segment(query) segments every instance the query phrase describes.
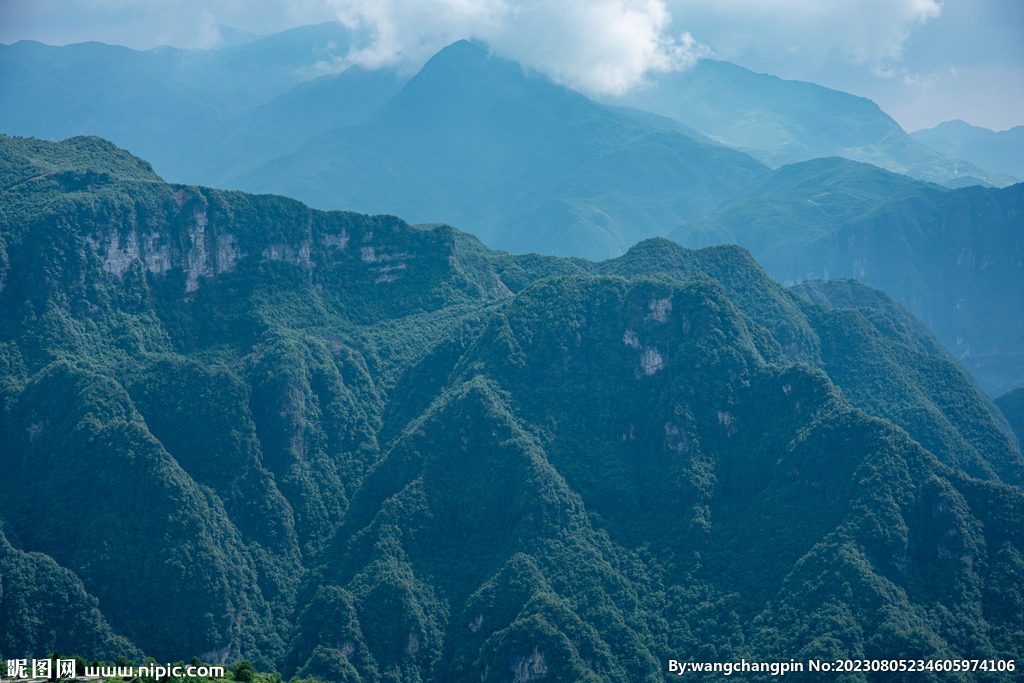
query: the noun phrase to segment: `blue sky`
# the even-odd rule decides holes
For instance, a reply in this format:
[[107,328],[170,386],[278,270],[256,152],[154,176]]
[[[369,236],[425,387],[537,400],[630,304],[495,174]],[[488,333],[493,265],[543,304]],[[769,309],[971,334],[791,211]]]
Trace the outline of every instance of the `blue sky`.
[[716,0],[389,0],[209,0],[0,0],[0,43],[29,39],[57,45],[92,40],[145,49],[161,44],[208,49],[221,43],[218,23],[263,35],[310,23],[339,19],[364,31],[368,39],[348,59],[368,65],[399,64],[414,69],[443,46],[463,37],[484,40],[495,50],[593,96],[621,92],[668,70],[688,68],[696,58],[711,56],[786,78],[805,80],[871,98],[910,132],[955,118],[997,130],[1024,124],[1024,0]]

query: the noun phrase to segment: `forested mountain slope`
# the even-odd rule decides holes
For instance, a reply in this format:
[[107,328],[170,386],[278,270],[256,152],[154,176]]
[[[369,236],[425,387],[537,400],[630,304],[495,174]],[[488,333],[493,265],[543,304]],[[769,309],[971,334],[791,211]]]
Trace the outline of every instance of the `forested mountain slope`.
[[50,145],[0,137],[0,154],[13,177],[0,198],[0,401],[0,466],[7,476],[2,513],[0,631],[4,650],[32,656],[75,650],[85,655],[255,661],[260,668],[336,681],[667,680],[668,658],[719,661],[852,657],[1021,659],[1024,503],[1020,450],[962,367],[901,306],[855,282],[793,292],[775,282],[739,247],[688,250],[661,238],[636,245],[619,259],[601,262],[496,252],[447,225],[411,226],[394,217],[314,211],[293,200],[169,184],[141,175],[142,162],[95,139]]
[[1024,251],[1024,183],[1001,189],[974,187],[949,190],[885,172],[873,166],[832,158],[787,165],[758,180],[717,211],[682,225],[669,236],[684,246],[695,248],[732,242],[747,247],[774,279],[790,284],[810,279],[853,278],[883,290],[913,312],[976,376],[993,397],[1024,382]]

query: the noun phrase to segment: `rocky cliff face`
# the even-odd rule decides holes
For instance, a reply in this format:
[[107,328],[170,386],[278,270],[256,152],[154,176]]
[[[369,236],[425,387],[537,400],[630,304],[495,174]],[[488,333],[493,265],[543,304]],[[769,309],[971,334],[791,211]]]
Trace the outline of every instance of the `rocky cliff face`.
[[[222,274],[234,272],[239,262],[250,254],[241,249],[239,238],[228,230],[239,227],[220,216],[212,222],[205,209],[195,208],[189,214],[184,212],[176,218],[183,224],[178,231],[155,231],[141,233],[139,227],[129,222],[112,221],[106,225],[99,225],[84,235],[84,240],[99,257],[105,272],[121,277],[137,259],[147,272],[157,275],[165,274],[174,269],[180,269],[185,274],[185,293],[190,294],[198,289],[202,280],[208,280]],[[328,258],[320,264],[334,265],[357,258],[364,263],[376,284],[394,282],[402,277],[413,254],[394,250],[393,246],[379,240],[374,243],[372,229],[361,236],[357,254],[346,253],[350,239],[343,222],[339,224],[330,220],[318,224],[315,247],[312,219],[292,242],[273,242],[255,250],[259,259],[266,262],[281,262],[315,268],[318,264],[313,255],[320,247]],[[205,199],[204,190],[197,188],[182,188],[173,194],[181,209],[186,203],[195,204],[197,198]]]
[[[181,268],[186,274],[186,292],[194,292],[199,286],[199,278],[211,278],[220,273],[232,272],[242,254],[236,248],[234,234],[217,234],[209,228],[209,222],[205,213],[196,211],[182,238],[176,239],[169,235],[156,232],[140,237],[137,229],[130,230],[122,243],[121,233],[115,226],[106,233],[101,230],[85,236],[85,240],[101,258],[104,271],[120,276],[131,267],[133,261],[140,260],[148,271],[155,274],[165,273],[173,268]],[[306,254],[308,263],[308,248]]]

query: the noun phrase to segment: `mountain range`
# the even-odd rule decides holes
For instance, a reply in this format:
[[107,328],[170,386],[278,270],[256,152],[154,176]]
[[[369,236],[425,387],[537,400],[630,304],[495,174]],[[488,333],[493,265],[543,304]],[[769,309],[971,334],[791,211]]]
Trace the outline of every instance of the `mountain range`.
[[[343,57],[358,38],[339,24],[328,22],[216,50],[157,49],[141,52],[93,43],[58,48],[27,42],[0,47],[0,85],[15,96],[0,103],[0,124],[7,132],[59,139],[74,132],[99,132],[152,160],[163,177],[211,186],[290,195],[318,208],[397,214],[413,223],[444,222],[473,233],[493,248],[596,259],[618,256],[642,239],[670,235],[688,247],[734,242],[750,249],[773,276],[788,284],[814,278],[856,277],[883,289],[913,311],[976,373],[985,389],[997,395],[1024,382],[1016,292],[1020,290],[1016,253],[1022,227],[1009,191],[987,194],[965,189],[947,196],[921,178],[948,185],[978,183],[1001,186],[1013,181],[925,148],[868,100],[807,83],[786,81],[709,59],[687,72],[668,75],[627,97],[601,104],[465,40],[442,50],[416,74],[346,65]],[[953,220],[952,242],[940,244],[924,224],[991,199],[993,225],[962,211]],[[848,164],[820,176],[818,156],[855,158],[914,177]],[[960,144],[971,144],[983,129],[944,126],[938,131]],[[861,242],[842,243],[841,232],[863,232]]]
[[[996,133],[955,121],[909,135],[870,100],[705,59],[621,97],[595,100],[468,40],[448,45],[418,70],[361,67],[348,56],[367,37],[333,22],[261,37],[223,27],[219,50],[136,50],[93,43],[55,47],[24,41],[0,49],[0,228],[0,652],[23,659],[71,652],[92,660],[248,662],[231,677],[243,683],[506,681],[653,682],[678,678],[668,661],[1017,660],[1024,656],[1024,188],[1013,155],[1017,129]],[[865,671],[850,681],[948,680],[950,673]],[[971,682],[1008,680],[986,669],[956,675]],[[776,680],[767,668],[748,678]]]
[[[143,51],[94,42],[55,47],[28,40],[0,47],[0,89],[6,94],[0,103],[0,130],[7,134],[58,140],[81,134],[97,134],[130,148],[153,162],[163,176],[178,181],[195,181],[224,137],[245,123],[244,113],[310,81],[337,71],[333,65],[346,54],[354,36],[337,21],[297,28],[255,41],[214,50],[185,50],[165,46]],[[271,137],[286,136],[294,121],[275,126]],[[264,109],[273,121],[274,107]]]
[[667,116],[698,130],[716,140],[748,152],[772,166],[834,155],[876,165],[891,171],[952,187],[980,184],[1000,187],[1019,182],[1019,178],[986,166],[982,168],[950,156],[954,152],[925,145],[918,136],[910,136],[871,100],[806,82],[785,80],[766,74],[758,74],[728,62],[702,59],[691,69],[659,76],[656,82],[610,101]]
[[[149,164],[99,138],[79,137],[57,143],[0,136],[3,179],[0,200],[0,461],[7,483],[0,501],[0,647],[29,656],[72,651],[91,657],[249,659],[263,669],[332,681],[666,680],[668,658],[700,661],[842,659],[1017,659],[1023,654],[1024,458],[1010,425],[961,364],[915,317],[883,292],[849,279],[779,285],[739,246],[690,249],[657,237],[605,261],[495,251],[465,232],[440,224],[410,225],[397,217],[315,211],[292,199],[164,183]],[[945,674],[922,671],[913,680],[941,680]],[[999,680],[979,671],[964,680]]]
[[0,87],[12,96],[0,104],[0,131],[57,140],[76,134],[98,134],[146,157],[166,179],[248,191],[284,193],[318,208],[397,213],[414,222],[447,222],[478,235],[495,248],[601,259],[621,254],[639,239],[668,234],[681,223],[711,211],[752,179],[783,164],[823,156],[843,156],[949,186],[980,184],[1004,187],[1017,179],[923,147],[871,101],[811,84],[756,74],[724,62],[702,59],[692,71],[668,75],[632,95],[600,104],[519,65],[488,54],[486,47],[460,42],[441,51],[418,73],[347,66],[346,54],[361,39],[339,23],[326,23],[214,50],[159,48],[142,52],[94,43],[55,47],[25,41],[0,48]]
[[361,124],[336,128],[315,138],[294,152],[228,182],[242,190],[285,194],[324,208],[396,213],[417,222],[442,221],[477,234],[487,243],[513,252],[533,251],[598,258],[623,253],[632,243],[706,212],[768,169],[747,155],[679,132],[652,128],[636,122],[626,114],[608,111],[585,97],[519,65],[492,56],[480,47],[463,40],[439,52],[399,93]]
[[978,126],[973,126],[961,120],[955,120],[942,123],[932,128],[919,130],[910,134],[914,139],[930,149],[962,159],[983,167],[1024,179],[1024,126],[1019,126],[1003,131],[997,132]]

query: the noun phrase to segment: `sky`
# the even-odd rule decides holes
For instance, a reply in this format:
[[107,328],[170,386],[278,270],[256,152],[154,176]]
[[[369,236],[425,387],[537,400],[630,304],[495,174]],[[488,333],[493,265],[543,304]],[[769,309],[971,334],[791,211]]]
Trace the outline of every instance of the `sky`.
[[366,37],[343,61],[369,66],[398,65],[414,70],[444,46],[464,37],[486,42],[494,52],[517,60],[591,96],[620,94],[670,71],[689,68],[701,57],[724,59],[758,72],[815,83],[872,99],[910,132],[956,118],[997,131],[1024,124],[1024,0],[527,0],[85,0],[0,0],[0,44],[26,39],[57,45],[94,40],[144,50],[161,44],[185,48],[214,48],[224,43],[218,24],[261,35],[319,22],[339,20]]

